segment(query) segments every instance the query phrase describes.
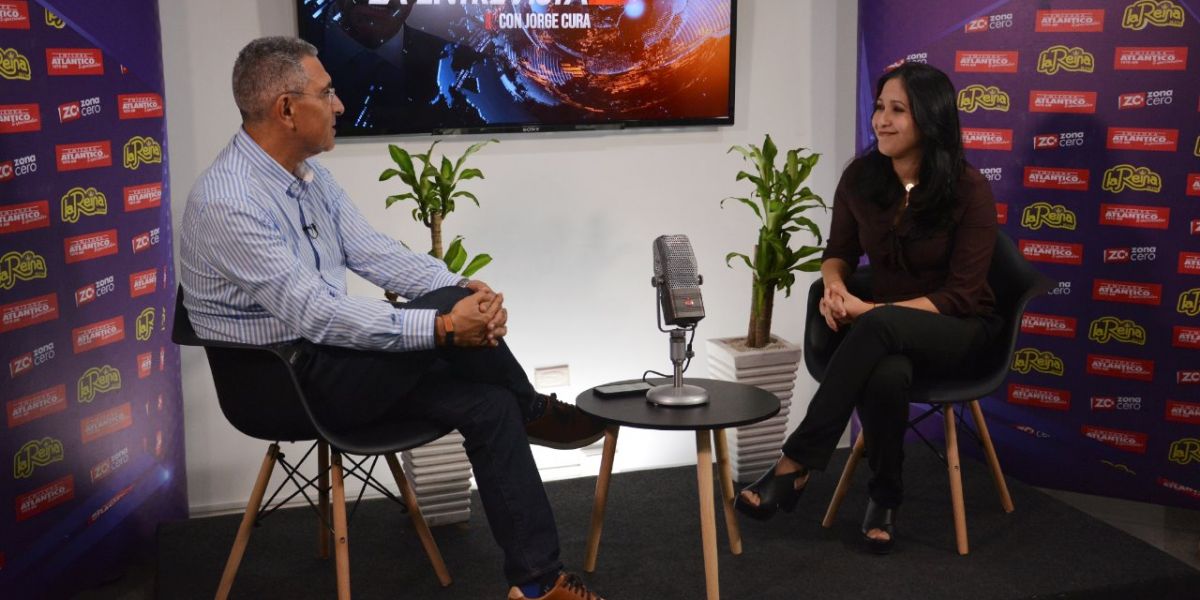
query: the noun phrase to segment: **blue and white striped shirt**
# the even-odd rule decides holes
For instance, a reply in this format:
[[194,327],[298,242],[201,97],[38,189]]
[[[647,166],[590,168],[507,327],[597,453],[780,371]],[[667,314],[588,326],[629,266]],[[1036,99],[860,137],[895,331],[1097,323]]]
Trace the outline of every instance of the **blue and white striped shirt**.
[[398,310],[385,300],[347,295],[346,268],[381,287],[411,299],[434,289],[457,284],[462,278],[448,271],[440,260],[411,251],[372,228],[323,166],[310,159],[301,164],[302,178],[291,174],[265,152],[242,128],[193,186],[183,218],[181,237],[181,281],[191,322],[200,338],[264,345],[304,339],[320,344],[371,350],[405,351],[434,348],[436,311],[429,309]]

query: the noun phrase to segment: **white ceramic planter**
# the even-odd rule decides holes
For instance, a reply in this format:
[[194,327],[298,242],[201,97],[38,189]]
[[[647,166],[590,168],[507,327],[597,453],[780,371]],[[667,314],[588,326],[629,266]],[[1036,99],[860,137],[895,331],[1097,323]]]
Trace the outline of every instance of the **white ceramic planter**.
[[749,349],[734,347],[745,338],[720,338],[707,340],[707,353],[710,377],[754,385],[775,394],[781,400],[781,410],[777,415],[763,422],[726,431],[734,479],[738,481],[752,481],[778,459],[786,431],[793,390],[801,357],[801,347],[774,336],[770,345],[760,349]]
[[471,466],[462,446],[463,437],[455,430],[434,442],[402,453],[401,459],[404,470],[414,489],[418,504],[427,523],[431,526],[467,521],[470,517],[470,490]]

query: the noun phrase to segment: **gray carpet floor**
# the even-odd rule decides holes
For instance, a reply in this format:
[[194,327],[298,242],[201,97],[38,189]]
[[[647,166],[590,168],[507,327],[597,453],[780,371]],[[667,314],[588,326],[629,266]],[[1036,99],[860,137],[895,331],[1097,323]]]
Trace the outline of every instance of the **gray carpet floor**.
[[[1017,511],[1003,514],[985,466],[965,458],[963,472],[971,551],[965,558],[956,554],[945,467],[925,447],[911,447],[906,465],[907,500],[898,518],[898,548],[883,558],[866,552],[857,529],[864,507],[867,469],[863,466],[833,528],[819,526],[846,452],[836,455],[830,473],[815,476],[795,513],[781,515],[766,523],[740,518],[745,551],[739,557],[730,554],[718,503],[720,582],[721,598],[756,600],[828,598],[1012,599],[1017,598],[1200,598],[1200,573],[1161,551],[1017,481],[1008,480]],[[610,600],[689,599],[705,597],[694,466],[618,474],[613,477],[596,572],[584,575],[590,586]],[[353,594],[360,599],[501,600],[506,594],[501,555],[491,537],[476,496],[472,522],[434,528],[435,535],[455,582],[440,589],[408,521],[395,504],[380,500],[364,502],[351,522],[350,551]],[[335,598],[333,563],[315,558],[314,514],[306,508],[280,511],[255,530],[233,589],[233,598]],[[212,598],[241,517],[227,516],[167,524],[160,528],[156,589],[159,599]],[[566,568],[578,571],[582,565],[595,478],[550,482],[546,488],[555,508]]]

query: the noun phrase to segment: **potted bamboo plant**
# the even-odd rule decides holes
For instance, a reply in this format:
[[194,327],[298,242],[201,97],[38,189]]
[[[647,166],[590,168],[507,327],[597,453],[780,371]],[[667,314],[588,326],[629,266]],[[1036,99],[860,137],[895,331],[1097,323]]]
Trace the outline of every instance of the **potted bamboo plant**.
[[[415,204],[410,216],[429,229],[431,244],[429,254],[444,261],[451,272],[470,277],[492,261],[489,254],[479,254],[469,259],[461,236],[454,237],[448,247],[443,247],[443,227],[446,217],[454,212],[459,201],[466,199],[479,206],[479,200],[473,193],[458,187],[465,181],[485,178],[480,169],[464,167],[467,159],[488,144],[498,140],[487,140],[470,145],[463,154],[453,159],[446,156],[434,157],[437,140],[423,153],[412,154],[396,145],[388,145],[389,155],[395,166],[382,171],[379,177],[380,182],[398,178],[406,186],[404,192],[386,197],[386,208],[409,201]],[[455,432],[425,446],[401,453],[403,466],[413,484],[418,503],[428,523],[434,525],[467,521],[470,516],[470,464],[463,448],[461,436]],[[387,291],[388,300],[396,301],[397,296]]]
[[448,156],[434,157],[433,152],[439,141],[434,141],[425,153],[412,154],[396,145],[389,145],[389,155],[397,167],[385,169],[379,176],[379,182],[398,177],[407,187],[409,191],[386,197],[386,208],[411,199],[416,205],[411,212],[412,218],[428,227],[431,238],[431,247],[429,254],[445,262],[450,271],[469,277],[492,261],[488,254],[479,254],[468,262],[462,236],[456,236],[445,251],[443,245],[443,225],[445,218],[454,211],[459,200],[466,199],[479,206],[479,200],[473,193],[457,188],[462,182],[472,179],[483,179],[484,175],[479,168],[464,168],[467,158],[488,144],[499,141],[492,139],[473,144],[460,156],[452,162]]
[[[778,165],[779,151],[768,134],[762,145],[734,146],[728,151],[739,153],[751,168],[737,172],[736,181],[748,181],[753,187],[748,196],[725,198],[720,204],[733,200],[753,211],[760,224],[757,240],[750,253],[731,252],[726,255],[727,267],[745,263],[752,273],[750,318],[746,337],[708,339],[708,356],[710,372],[714,377],[756,385],[776,394],[784,405],[779,415],[762,423],[737,429],[729,449],[737,480],[752,478],[777,460],[784,437],[794,384],[802,348],[770,333],[775,295],[779,290],[790,296],[798,272],[819,272],[823,238],[819,225],[804,215],[806,211],[816,208],[827,209],[824,200],[804,184],[821,156],[804,148],[787,149]],[[797,243],[800,237],[813,239],[816,245]]]

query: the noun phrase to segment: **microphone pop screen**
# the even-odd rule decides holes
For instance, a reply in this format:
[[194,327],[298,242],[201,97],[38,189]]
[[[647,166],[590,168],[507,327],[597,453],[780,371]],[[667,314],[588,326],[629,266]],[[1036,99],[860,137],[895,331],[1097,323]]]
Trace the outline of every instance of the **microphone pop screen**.
[[664,235],[654,239],[653,248],[654,276],[651,283],[658,289],[658,298],[664,321],[669,325],[686,327],[695,324],[705,316],[702,298],[699,287],[703,279],[697,272],[696,260],[689,240],[686,235]]

